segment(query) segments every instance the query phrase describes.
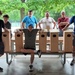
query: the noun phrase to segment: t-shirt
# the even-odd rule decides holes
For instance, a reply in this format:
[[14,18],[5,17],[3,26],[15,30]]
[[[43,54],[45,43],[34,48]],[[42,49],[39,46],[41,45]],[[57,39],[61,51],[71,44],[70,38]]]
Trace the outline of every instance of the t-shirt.
[[2,28],[4,28],[4,24],[3,20],[0,20],[0,42],[2,42]]
[[33,29],[31,32],[27,29],[23,29],[23,30],[25,37],[25,43],[24,48],[28,48],[31,49],[29,48],[33,49],[31,48],[35,49],[35,46],[36,36],[38,29]]
[[46,17],[42,19],[38,22],[41,23],[43,29],[46,29],[47,26],[51,27],[49,28],[52,29],[54,25],[53,26],[53,22],[55,22],[55,20],[51,17],[50,17],[47,19]]
[[[69,18],[67,17],[62,17],[64,18],[60,17],[62,18],[58,18],[58,24],[62,22],[69,22]],[[61,29],[65,27],[65,25],[61,26],[59,26],[59,29]]]
[[35,16],[30,16],[32,17],[27,16],[26,15],[22,21],[24,23],[25,23],[26,26],[24,27],[27,28],[30,26],[28,25],[33,25],[34,28],[35,24],[37,24],[37,20],[36,20]]
[[73,16],[70,20],[69,24],[70,22],[70,24],[74,23],[74,36],[75,34],[75,16]]
[[11,25],[10,22],[8,22],[4,24],[7,29],[11,29]]

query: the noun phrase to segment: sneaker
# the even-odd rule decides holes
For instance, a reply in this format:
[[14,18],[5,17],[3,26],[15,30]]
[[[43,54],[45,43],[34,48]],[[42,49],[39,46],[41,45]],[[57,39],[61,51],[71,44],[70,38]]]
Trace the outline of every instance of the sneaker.
[[37,53],[39,57],[40,59],[41,57],[41,51],[39,50],[38,49]]
[[3,68],[0,67],[0,72],[3,72]]
[[73,59],[70,64],[72,67],[74,64],[74,59]]
[[28,66],[30,67],[30,68],[29,72],[33,72],[33,65]]

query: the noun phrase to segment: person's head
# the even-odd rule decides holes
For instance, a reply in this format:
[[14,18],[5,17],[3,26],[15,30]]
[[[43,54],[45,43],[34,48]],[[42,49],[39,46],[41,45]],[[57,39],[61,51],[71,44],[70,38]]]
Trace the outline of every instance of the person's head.
[[7,22],[9,18],[10,17],[6,14],[7,15],[3,15],[4,22]]
[[33,11],[31,10],[30,11],[29,9],[28,14],[30,17],[33,15]]
[[65,11],[61,11],[61,17],[65,17]]
[[31,31],[33,30],[33,25],[31,23],[28,27],[28,30]]
[[2,15],[2,11],[0,9],[0,17]]
[[45,13],[45,17],[48,18],[50,15],[48,11]]

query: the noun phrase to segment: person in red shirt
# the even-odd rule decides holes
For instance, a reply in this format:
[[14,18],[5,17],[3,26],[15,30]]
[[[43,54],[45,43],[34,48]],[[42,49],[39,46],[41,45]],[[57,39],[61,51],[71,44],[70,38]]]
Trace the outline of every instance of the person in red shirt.
[[59,31],[59,36],[63,36],[63,31],[62,30],[65,26],[68,22],[69,24],[69,19],[70,18],[66,17],[65,11],[63,11],[61,12],[61,16],[62,17],[58,18],[58,25],[59,29],[60,33]]

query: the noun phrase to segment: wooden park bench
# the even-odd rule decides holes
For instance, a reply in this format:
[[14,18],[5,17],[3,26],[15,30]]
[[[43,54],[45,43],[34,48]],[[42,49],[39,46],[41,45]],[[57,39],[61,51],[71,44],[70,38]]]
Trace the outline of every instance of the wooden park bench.
[[[73,31],[71,30],[65,30],[63,33],[63,37],[59,37],[58,32],[59,34],[59,31],[55,29],[56,30],[52,29],[54,30],[50,30],[50,37],[47,37],[47,32],[43,31],[44,32],[39,32],[39,33],[36,37],[36,43],[38,43],[38,47],[40,51],[41,49],[42,54],[49,54],[47,55],[54,54],[61,55],[61,58],[63,55],[63,60],[62,64],[64,65],[66,61],[66,54],[68,53],[72,53],[72,37],[73,39],[72,34]],[[2,36],[5,47],[6,59],[7,64],[8,64],[9,66],[12,61],[14,53],[15,55],[20,54],[22,54],[20,50],[23,49],[24,41],[25,39],[23,38],[25,38],[23,34],[24,33],[21,33],[15,32],[15,36],[11,38],[10,33],[11,32],[3,32]],[[11,43],[14,42],[15,49],[13,51],[11,48]],[[47,50],[47,43],[50,43],[48,44],[50,48]],[[11,56],[11,60],[9,60],[9,53]],[[61,46],[61,47],[59,50],[59,46]],[[62,48],[63,45],[63,50]]]

